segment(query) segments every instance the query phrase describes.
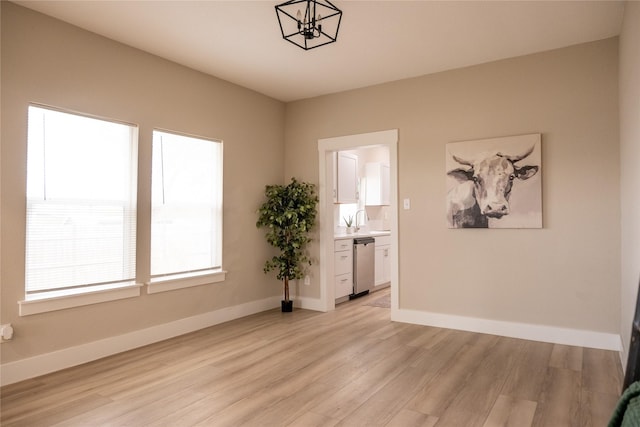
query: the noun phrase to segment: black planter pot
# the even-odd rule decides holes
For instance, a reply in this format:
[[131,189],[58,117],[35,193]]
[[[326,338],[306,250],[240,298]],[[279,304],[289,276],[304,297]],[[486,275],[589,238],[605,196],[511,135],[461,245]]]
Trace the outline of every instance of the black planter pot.
[[281,301],[281,311],[284,312],[292,312],[293,310],[293,300],[286,301],[282,300]]

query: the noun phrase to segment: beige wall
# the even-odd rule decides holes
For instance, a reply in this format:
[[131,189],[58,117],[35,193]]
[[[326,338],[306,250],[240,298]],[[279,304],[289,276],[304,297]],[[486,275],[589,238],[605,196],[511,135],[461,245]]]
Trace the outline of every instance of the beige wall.
[[[411,198],[411,210],[399,210],[399,286],[400,308],[512,322],[519,322],[610,333],[619,333],[620,305],[620,220],[618,117],[618,38],[607,40],[435,74],[286,104],[285,175],[318,182],[317,139],[399,128],[399,200]],[[448,230],[445,224],[445,146],[446,142],[542,132],[543,230]],[[320,294],[317,281],[310,287],[301,288],[311,298]],[[313,276],[319,277],[317,265]]]
[[640,169],[637,164],[640,157],[640,2],[627,2],[620,41],[620,118],[621,169],[622,235],[622,258],[621,296],[622,310],[620,330],[624,345],[623,360],[626,363],[640,275],[640,185]]
[[[411,198],[412,210],[399,210],[399,287],[401,308],[474,317],[618,333],[620,329],[620,300],[626,301],[623,329],[629,317],[628,300],[636,295],[638,243],[622,239],[623,290],[620,294],[620,153],[618,141],[618,42],[617,38],[286,104],[122,45],[7,2],[2,2],[1,189],[1,323],[12,322],[17,331],[14,341],[2,345],[2,363],[9,362],[280,294],[280,282],[262,273],[262,263],[270,252],[255,224],[255,211],[261,200],[264,186],[290,176],[318,183],[317,139],[321,138],[399,128],[399,199]],[[148,261],[151,130],[158,127],[222,139],[225,143],[225,181],[224,266],[229,272],[225,283],[24,317],[17,316],[17,301],[23,297],[26,136],[26,109],[31,101],[140,124],[138,251],[138,281],[148,279]],[[445,146],[447,142],[536,132],[543,133],[543,230],[448,230],[445,226]],[[625,158],[637,158],[638,124],[627,117],[638,117],[637,98],[621,96],[623,177],[637,183],[635,164]],[[621,84],[638,90],[637,42],[638,6],[633,4],[631,18],[623,39]],[[623,203],[623,227],[637,235],[637,208]],[[318,265],[313,265],[312,286],[299,287],[303,296],[319,298]],[[622,194],[636,197],[633,188],[623,186]],[[318,245],[311,248],[317,259]]]
[[[2,363],[9,362],[165,323],[226,307],[279,295],[281,286],[274,276],[263,275],[262,264],[271,253],[261,233],[255,226],[255,211],[262,200],[265,183],[283,183],[283,149],[284,103],[139,51],[7,2],[2,1],[2,49],[1,146],[2,200],[1,323],[13,323],[16,332],[13,342],[2,344]],[[19,318],[17,301],[24,298],[24,259],[26,128],[27,106],[30,101],[138,124],[140,132],[139,149],[138,235],[137,266],[139,283],[147,280],[149,267],[151,131],[156,127],[224,140],[224,267],[228,272],[226,282]]]

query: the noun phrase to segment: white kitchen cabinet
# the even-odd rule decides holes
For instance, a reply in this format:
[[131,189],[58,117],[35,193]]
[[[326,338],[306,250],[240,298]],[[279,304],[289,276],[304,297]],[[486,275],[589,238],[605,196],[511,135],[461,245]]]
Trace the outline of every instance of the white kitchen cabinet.
[[366,163],[365,166],[366,188],[365,201],[365,205],[371,206],[390,205],[390,167],[388,164],[380,163]]
[[336,299],[344,297],[349,295],[353,293],[353,289],[352,276],[351,274],[343,274],[345,275],[335,276],[335,297]]
[[336,299],[347,296],[353,293],[353,241],[349,239],[334,240],[334,265],[335,287],[335,297]]
[[358,155],[342,152],[337,152],[336,156],[334,182],[334,203],[358,203]]
[[389,282],[391,277],[390,254],[391,240],[390,236],[381,236],[375,238],[375,286],[383,285]]

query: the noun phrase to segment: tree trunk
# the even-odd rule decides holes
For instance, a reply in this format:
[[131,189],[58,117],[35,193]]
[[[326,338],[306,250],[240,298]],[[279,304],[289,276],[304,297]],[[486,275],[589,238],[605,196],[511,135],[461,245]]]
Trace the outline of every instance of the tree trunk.
[[284,279],[284,301],[289,302],[289,279],[290,278],[286,277]]

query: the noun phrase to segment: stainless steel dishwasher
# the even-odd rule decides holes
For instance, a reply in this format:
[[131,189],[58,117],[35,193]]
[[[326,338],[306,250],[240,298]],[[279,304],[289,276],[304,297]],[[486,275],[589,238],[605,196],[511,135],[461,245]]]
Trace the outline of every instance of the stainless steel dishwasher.
[[349,297],[352,299],[367,294],[373,288],[375,279],[375,239],[371,237],[354,238],[353,267],[354,294]]

